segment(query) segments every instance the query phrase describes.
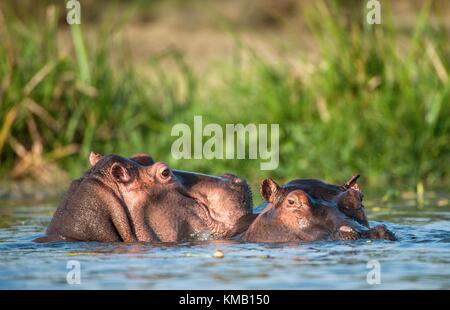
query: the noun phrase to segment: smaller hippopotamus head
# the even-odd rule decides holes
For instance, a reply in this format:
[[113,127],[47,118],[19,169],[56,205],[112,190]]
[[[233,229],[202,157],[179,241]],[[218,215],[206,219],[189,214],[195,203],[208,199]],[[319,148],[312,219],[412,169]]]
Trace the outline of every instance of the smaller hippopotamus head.
[[297,179],[287,183],[284,187],[294,188],[303,190],[311,197],[325,201],[335,201],[340,211],[361,224],[369,228],[369,223],[365,211],[363,203],[363,195],[357,182],[359,175],[353,175],[344,185],[337,185],[326,183],[320,180],[314,179]]
[[258,242],[277,242],[300,241],[308,241],[324,239],[328,230],[325,226],[326,218],[321,219],[322,213],[320,208],[306,192],[300,189],[286,188],[281,187],[271,179],[265,179],[260,186],[260,193],[268,204],[268,205],[256,219],[249,228],[243,238],[245,241]]
[[244,235],[242,240],[252,242],[279,242],[302,241],[311,241],[329,239],[337,239],[352,240],[362,238],[374,238],[395,240],[395,236],[383,226],[378,226],[373,229],[368,229],[339,209],[338,205],[339,199],[334,199],[335,195],[330,195],[328,200],[324,200],[325,196],[318,197],[314,197],[291,182],[282,187],[269,178],[262,182],[260,189],[261,194],[268,204],[255,220]]

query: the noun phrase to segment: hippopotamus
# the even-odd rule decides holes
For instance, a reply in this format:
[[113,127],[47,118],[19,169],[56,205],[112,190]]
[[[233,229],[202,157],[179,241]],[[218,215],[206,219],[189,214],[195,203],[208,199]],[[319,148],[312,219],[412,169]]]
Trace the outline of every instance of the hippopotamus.
[[294,180],[281,187],[271,179],[265,179],[260,186],[260,192],[266,202],[266,206],[241,237],[242,242],[278,242],[330,240],[354,240],[362,238],[396,240],[395,235],[382,225],[370,228],[362,206],[362,196],[356,184],[358,176],[354,176],[342,186],[327,184],[319,180]]
[[202,238],[227,238],[244,231],[255,217],[252,213],[252,197],[250,189],[246,181],[230,174],[219,177],[183,171],[173,170],[165,163],[154,161],[149,155],[139,154],[129,158],[113,155],[104,156],[91,152],[89,159],[91,167],[82,177],[72,182],[68,190],[57,209],[46,232],[46,236],[34,240],[40,242],[63,240],[68,241],[132,242],[174,242]]
[[[361,224],[369,228],[369,224],[362,201],[363,201],[363,195],[357,182],[360,176],[359,174],[352,176],[348,181],[341,185],[330,184],[318,179],[298,179],[291,181],[284,186],[285,187],[300,189],[307,193],[310,196],[317,199],[328,201],[334,201],[340,211]],[[262,207],[257,208],[262,210]]]

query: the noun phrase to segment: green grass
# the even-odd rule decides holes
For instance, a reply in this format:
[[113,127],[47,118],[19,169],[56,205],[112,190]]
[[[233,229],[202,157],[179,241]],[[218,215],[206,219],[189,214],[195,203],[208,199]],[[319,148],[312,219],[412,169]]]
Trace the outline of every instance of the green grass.
[[[234,65],[218,64],[214,70],[221,83],[210,83],[207,76],[197,76],[179,52],[173,51],[152,59],[146,68],[153,76],[144,78],[127,59],[127,49],[119,50],[119,67],[112,59],[112,50],[119,47],[110,42],[100,43],[109,30],[98,30],[96,44],[90,43],[83,36],[83,27],[71,30],[75,55],[62,55],[57,51],[57,17],[49,13],[44,25],[33,27],[26,26],[11,14],[5,14],[0,22],[0,170],[5,179],[9,177],[19,159],[29,155],[33,164],[19,176],[38,176],[47,168],[43,163],[55,163],[74,177],[86,169],[89,151],[130,155],[137,152],[147,152],[177,168],[215,174],[229,172],[248,178],[256,185],[268,175],[281,181],[301,177],[314,177],[341,182],[356,172],[362,173],[366,184],[379,187],[424,185],[429,188],[449,184],[450,168],[450,53],[449,34],[428,23],[428,7],[424,6],[415,29],[406,33],[394,28],[389,11],[383,13],[383,25],[368,27],[357,21],[345,22],[337,7],[319,2],[305,17],[319,49],[318,61],[299,68],[285,63],[270,64],[245,46],[236,44]],[[194,115],[203,115],[203,123],[280,123],[280,165],[276,171],[260,171],[258,160],[191,160],[175,161],[170,155],[171,145],[175,138],[170,136],[172,125],[181,122],[192,124]],[[169,72],[163,69],[161,61],[173,60],[176,70]],[[250,56],[250,63],[244,66],[240,60],[243,53]],[[305,56],[299,52],[298,58],[306,63]],[[22,147],[31,152],[24,154]]]

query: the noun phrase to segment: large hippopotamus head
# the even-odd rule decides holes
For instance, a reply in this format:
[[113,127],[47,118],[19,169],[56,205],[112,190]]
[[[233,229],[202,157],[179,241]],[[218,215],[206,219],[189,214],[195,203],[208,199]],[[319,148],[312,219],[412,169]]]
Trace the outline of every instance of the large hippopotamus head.
[[268,206],[260,213],[243,236],[243,241],[254,242],[279,242],[302,241],[311,241],[329,239],[345,239],[374,238],[395,240],[394,234],[381,225],[371,229],[364,226],[355,218],[343,212],[339,204],[341,199],[336,199],[335,193],[325,191],[323,187],[319,186],[306,190],[304,186],[297,186],[295,182],[291,182],[282,187],[269,178],[261,183],[260,191]]
[[247,228],[243,223],[250,223],[252,216],[252,201],[250,189],[245,181],[230,175],[219,177],[174,170],[162,162],[156,162],[147,154],[139,154],[128,159],[117,155],[102,156],[91,152],[90,158],[91,168],[79,179],[73,182],[57,210],[47,230],[47,236],[36,241],[66,240],[99,241],[156,241],[173,242],[198,238],[220,238],[227,237]]

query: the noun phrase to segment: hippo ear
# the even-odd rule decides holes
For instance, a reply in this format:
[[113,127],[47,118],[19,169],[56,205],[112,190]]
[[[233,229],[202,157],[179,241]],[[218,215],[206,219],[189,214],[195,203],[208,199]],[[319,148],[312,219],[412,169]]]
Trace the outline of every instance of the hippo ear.
[[348,189],[353,189],[359,191],[360,191],[359,184],[358,186],[357,181],[360,176],[358,173],[357,175],[353,175],[344,185],[345,188]]
[[111,167],[111,176],[118,182],[125,183],[129,182],[131,178],[129,173],[128,171],[122,164],[115,162]]
[[262,196],[267,202],[271,203],[274,201],[276,192],[279,190],[279,186],[276,182],[269,178],[266,178],[262,183],[260,187],[260,192]]
[[104,157],[100,154],[93,152],[91,152],[89,156],[89,161],[91,166],[94,166],[99,160],[103,158]]
[[143,153],[139,153],[134,155],[130,158],[130,159],[144,166],[149,166],[155,163],[153,159],[150,155]]

